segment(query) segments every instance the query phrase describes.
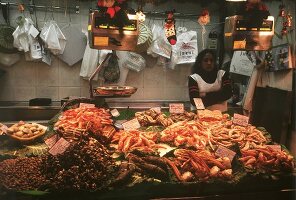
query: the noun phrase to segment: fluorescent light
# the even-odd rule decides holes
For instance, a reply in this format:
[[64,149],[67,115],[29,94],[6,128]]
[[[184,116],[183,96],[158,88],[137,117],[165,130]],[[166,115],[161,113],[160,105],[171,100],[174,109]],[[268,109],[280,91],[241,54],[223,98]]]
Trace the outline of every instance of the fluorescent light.
[[243,2],[248,0],[226,0],[224,1],[233,2]]

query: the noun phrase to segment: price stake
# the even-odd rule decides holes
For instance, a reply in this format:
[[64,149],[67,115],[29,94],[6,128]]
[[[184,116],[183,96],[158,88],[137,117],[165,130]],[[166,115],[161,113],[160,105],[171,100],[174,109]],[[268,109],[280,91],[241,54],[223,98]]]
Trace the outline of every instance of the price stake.
[[126,130],[133,130],[137,129],[141,127],[139,121],[138,122],[137,118],[135,118],[131,120],[123,123],[122,125],[125,131]]
[[53,144],[56,144],[59,138],[60,137],[56,134],[50,137],[45,140],[45,144],[50,148],[51,148],[55,145]]
[[56,155],[61,154],[66,151],[66,150],[70,145],[70,143],[63,138],[60,138],[49,151],[49,153],[55,156]]
[[235,113],[234,112],[233,119],[233,124],[236,124],[242,126],[248,126],[249,122],[249,117]]
[[81,103],[79,104],[79,108],[94,108],[95,106],[95,104]]
[[115,117],[121,116],[120,115],[120,114],[117,109],[114,109],[110,111],[112,116]]
[[153,110],[157,113],[159,113],[157,114],[161,113],[161,107],[152,107],[151,110]]
[[184,113],[184,104],[180,104],[182,103],[178,104],[169,104],[169,112],[172,113],[178,114],[179,113]]
[[194,102],[197,110],[204,110],[205,108],[205,107],[201,98],[194,98]]
[[216,149],[215,155],[219,157],[227,157],[230,159],[231,163],[233,159],[236,154],[235,152],[223,146],[218,146],[217,151]]

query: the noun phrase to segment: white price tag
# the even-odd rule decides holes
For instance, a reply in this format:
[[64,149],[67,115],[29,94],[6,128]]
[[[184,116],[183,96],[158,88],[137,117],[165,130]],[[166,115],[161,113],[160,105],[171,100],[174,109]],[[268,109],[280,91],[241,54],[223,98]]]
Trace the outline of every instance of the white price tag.
[[79,107],[82,108],[94,108],[95,106],[95,104],[81,103],[80,103]]
[[180,103],[178,104],[169,104],[169,112],[172,113],[176,113],[176,114],[180,113],[184,113],[184,104]]
[[110,111],[112,116],[116,117],[120,116],[120,114],[117,109],[114,109]]
[[151,110],[153,110],[157,113],[161,113],[161,107],[152,107]]
[[32,36],[34,38],[36,38],[37,37],[39,33],[38,29],[37,29],[32,25],[29,30],[28,34]]
[[139,121],[138,122],[137,118],[135,118],[131,120],[123,123],[122,125],[125,131],[126,130],[135,130],[141,127]]
[[197,109],[198,110],[204,110],[205,108],[205,107],[201,98],[194,98],[194,102]]

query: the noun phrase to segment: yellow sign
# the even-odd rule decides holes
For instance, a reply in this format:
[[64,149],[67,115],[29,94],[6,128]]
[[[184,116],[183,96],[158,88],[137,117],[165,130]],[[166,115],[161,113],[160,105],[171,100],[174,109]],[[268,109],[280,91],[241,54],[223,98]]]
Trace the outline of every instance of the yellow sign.
[[109,42],[109,37],[94,37],[94,46],[108,46]]
[[246,47],[246,40],[241,40],[243,41],[234,41],[233,48],[234,49],[245,49]]

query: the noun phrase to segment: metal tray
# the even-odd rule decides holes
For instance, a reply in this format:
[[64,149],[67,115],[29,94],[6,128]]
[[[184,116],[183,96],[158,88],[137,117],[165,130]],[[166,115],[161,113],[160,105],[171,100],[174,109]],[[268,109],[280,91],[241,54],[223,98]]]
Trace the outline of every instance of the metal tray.
[[137,90],[137,88],[136,87],[128,86],[102,86],[94,89],[95,94],[96,96],[111,97],[128,97],[135,93]]

